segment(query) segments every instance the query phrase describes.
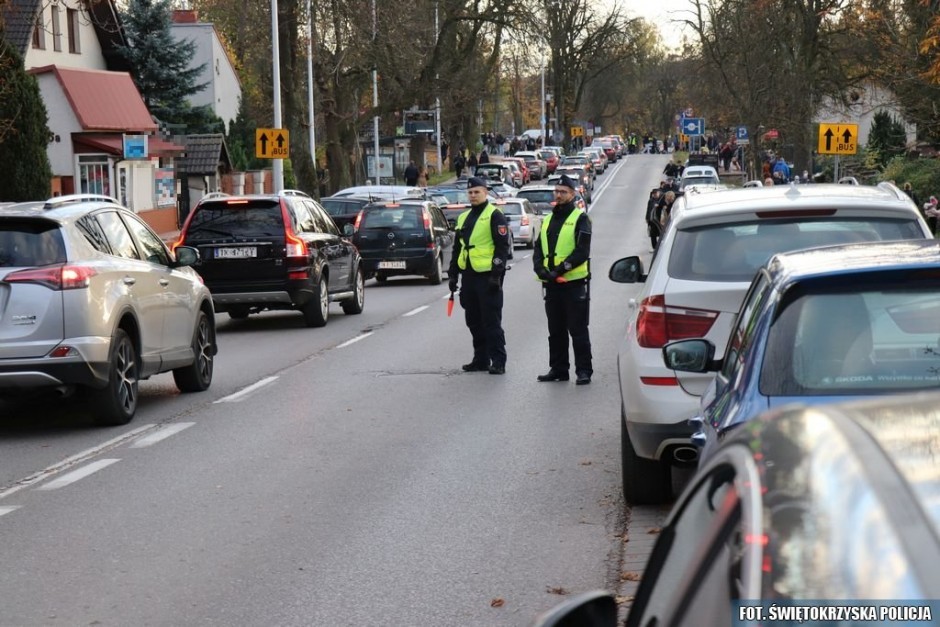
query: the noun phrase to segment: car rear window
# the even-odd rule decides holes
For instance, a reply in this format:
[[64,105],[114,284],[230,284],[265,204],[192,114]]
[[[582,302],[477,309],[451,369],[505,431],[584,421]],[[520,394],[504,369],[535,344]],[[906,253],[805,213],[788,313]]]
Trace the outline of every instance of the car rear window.
[[465,203],[469,203],[469,196],[465,190],[451,189],[447,189],[445,190],[437,190],[436,193],[445,196],[448,202],[456,204]]
[[423,217],[420,207],[410,206],[399,206],[395,207],[371,208],[364,212],[360,226],[360,230],[369,229],[384,229],[403,230],[423,228]]
[[284,226],[280,203],[276,200],[250,200],[248,201],[229,201],[206,203],[197,207],[187,229],[187,239],[216,239],[222,237],[246,237],[284,235]]
[[521,190],[517,195],[518,197],[526,199],[533,203],[545,203],[554,201],[554,195],[553,190]]
[[497,208],[502,211],[503,215],[522,215],[522,210],[521,205],[517,203],[508,203],[503,204],[497,204]]
[[759,387],[763,393],[775,396],[850,394],[874,394],[912,390],[937,389],[940,385],[940,353],[937,349],[937,331],[940,318],[940,284],[935,278],[911,281],[896,273],[881,285],[861,285],[855,280],[850,291],[843,286],[837,286],[830,292],[815,293],[807,291],[789,301],[775,321],[768,337],[768,346]]
[[6,221],[0,221],[0,267],[31,267],[62,263],[66,261],[65,247],[59,226],[46,221]]
[[923,237],[917,222],[909,219],[844,218],[844,219],[794,221],[766,220],[729,224],[712,225],[677,231],[668,262],[668,275],[676,279],[727,282],[749,282],[757,271],[773,254],[806,248],[871,241],[918,239]]
[[339,216],[355,214],[368,202],[366,201],[361,202],[325,198],[320,201],[321,206],[325,209],[330,216]]

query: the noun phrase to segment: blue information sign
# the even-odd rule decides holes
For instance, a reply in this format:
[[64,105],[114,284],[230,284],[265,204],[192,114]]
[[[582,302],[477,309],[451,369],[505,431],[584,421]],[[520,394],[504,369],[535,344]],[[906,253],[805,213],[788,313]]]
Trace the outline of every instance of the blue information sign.
[[683,134],[691,136],[699,136],[704,135],[704,118],[682,118],[680,121],[680,127]]
[[148,156],[148,136],[144,135],[123,135],[123,150],[125,159],[146,159]]

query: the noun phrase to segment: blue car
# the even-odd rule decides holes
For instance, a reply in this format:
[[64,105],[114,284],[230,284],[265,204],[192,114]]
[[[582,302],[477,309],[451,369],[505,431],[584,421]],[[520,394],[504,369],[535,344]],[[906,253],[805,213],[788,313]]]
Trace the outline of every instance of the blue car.
[[684,372],[718,372],[701,401],[701,415],[692,419],[698,429],[691,439],[702,448],[700,462],[708,458],[728,432],[766,410],[790,403],[817,404],[898,393],[940,389],[940,245],[935,239],[858,244],[811,249],[776,255],[758,271],[740,308],[723,358],[715,361],[715,345],[703,338],[672,342],[662,347],[666,366]]

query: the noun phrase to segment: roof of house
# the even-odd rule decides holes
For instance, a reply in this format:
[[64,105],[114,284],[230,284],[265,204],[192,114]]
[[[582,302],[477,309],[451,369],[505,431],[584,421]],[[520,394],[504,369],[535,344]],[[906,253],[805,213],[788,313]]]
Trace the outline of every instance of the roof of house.
[[220,168],[224,171],[231,171],[231,160],[223,134],[196,134],[180,137],[175,140],[185,144],[185,156],[177,159],[176,163],[181,171],[191,174],[201,175],[215,174]]
[[[113,0],[93,0],[82,5],[95,29],[108,69],[126,72],[130,66],[118,49],[128,44],[125,33]],[[0,3],[0,29],[2,36],[14,45],[24,58],[32,39],[33,30],[37,15],[45,5],[44,0],[10,0],[6,3]]]
[[154,132],[157,127],[133,81],[128,73],[47,66],[30,70],[30,73],[38,75],[52,72],[55,75],[84,131]]
[[[124,142],[122,134],[114,133],[74,133],[71,138],[76,152],[84,151],[101,152],[108,154],[123,157],[124,153]],[[174,156],[179,159],[177,155],[185,150],[185,146],[165,140],[156,136],[150,135],[147,140],[148,156]]]

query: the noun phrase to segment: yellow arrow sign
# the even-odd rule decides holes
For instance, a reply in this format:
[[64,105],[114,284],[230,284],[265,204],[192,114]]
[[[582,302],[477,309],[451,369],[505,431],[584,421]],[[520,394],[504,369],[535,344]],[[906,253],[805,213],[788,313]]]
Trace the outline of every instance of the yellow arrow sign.
[[268,128],[258,128],[256,131],[256,158],[284,159],[289,158],[289,131],[286,129]]
[[858,124],[830,123],[820,123],[817,152],[821,154],[848,155],[856,155],[858,148]]

